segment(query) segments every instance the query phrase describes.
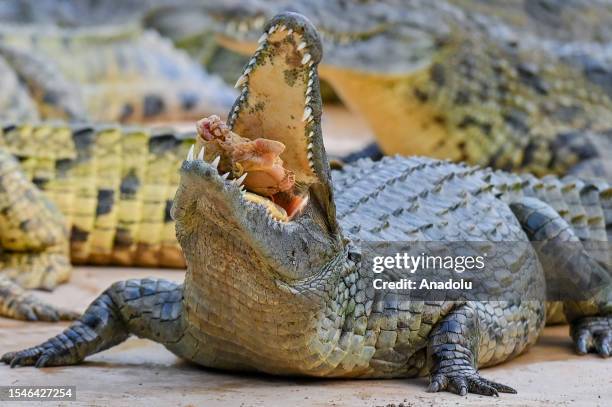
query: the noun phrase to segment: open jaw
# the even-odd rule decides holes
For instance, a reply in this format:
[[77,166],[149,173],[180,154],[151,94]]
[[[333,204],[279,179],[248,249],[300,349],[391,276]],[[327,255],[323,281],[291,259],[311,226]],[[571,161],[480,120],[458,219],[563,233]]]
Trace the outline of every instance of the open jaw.
[[256,50],[236,84],[240,94],[229,113],[227,125],[215,116],[200,120],[197,125],[198,135],[185,165],[193,165],[201,159],[201,172],[220,188],[210,186],[209,191],[217,190],[220,195],[226,194],[228,199],[238,192],[235,210],[249,211],[255,207],[265,209],[266,216],[276,224],[286,224],[296,220],[310,206],[316,207],[327,221],[328,227],[335,223],[329,176],[329,167],[323,146],[320,123],[321,101],[316,67],[321,57],[321,46],[316,32],[310,23],[299,15],[284,13],[272,19],[267,25]]

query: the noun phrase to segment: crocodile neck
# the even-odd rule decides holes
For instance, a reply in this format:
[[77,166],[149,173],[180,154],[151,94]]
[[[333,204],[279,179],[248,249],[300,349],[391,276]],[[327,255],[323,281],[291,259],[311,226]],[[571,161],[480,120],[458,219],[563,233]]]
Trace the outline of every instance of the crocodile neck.
[[[276,374],[304,374],[317,361],[321,360],[321,353],[327,351],[320,344],[320,325],[325,319],[325,311],[333,307],[329,304],[335,301],[334,289],[328,292],[329,287],[328,275],[339,275],[338,267],[331,267],[325,271],[327,277],[315,276],[305,281],[283,283],[270,266],[259,260],[255,250],[241,243],[242,239],[226,239],[240,231],[220,229],[218,225],[203,221],[193,235],[203,238],[184,241],[188,269],[185,281],[184,299],[186,312],[184,316],[187,328],[192,336],[202,338],[207,345],[207,350],[200,350],[199,357],[207,364],[226,369],[261,370]],[[325,282],[325,288],[317,285],[316,281]]]

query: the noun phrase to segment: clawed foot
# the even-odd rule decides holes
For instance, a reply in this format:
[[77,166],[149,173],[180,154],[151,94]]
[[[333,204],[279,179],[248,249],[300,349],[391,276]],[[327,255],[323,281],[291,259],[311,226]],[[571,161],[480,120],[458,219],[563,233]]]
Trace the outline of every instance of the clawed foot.
[[62,309],[41,301],[33,296],[28,295],[15,301],[17,301],[12,308],[12,316],[16,319],[30,321],[40,321],[55,322],[61,320],[68,321],[76,320],[80,315],[79,313],[73,311]]
[[431,376],[430,384],[427,390],[429,392],[438,392],[444,390],[463,396],[468,393],[472,393],[489,396],[499,396],[499,392],[517,394],[516,390],[508,386],[488,380],[480,376],[476,370],[470,367],[464,367],[459,370],[454,370],[448,369],[450,372],[440,372],[436,373]]
[[14,352],[9,352],[3,355],[0,360],[5,364],[9,364],[11,368],[18,366],[34,366],[38,368],[49,366],[57,366],[71,364],[70,360],[75,356],[61,343],[53,343],[60,340],[56,337],[37,346]]
[[612,316],[599,316],[597,317],[588,317],[582,318],[572,323],[571,328],[571,335],[574,342],[578,354],[596,353],[603,357],[609,357],[612,353]]

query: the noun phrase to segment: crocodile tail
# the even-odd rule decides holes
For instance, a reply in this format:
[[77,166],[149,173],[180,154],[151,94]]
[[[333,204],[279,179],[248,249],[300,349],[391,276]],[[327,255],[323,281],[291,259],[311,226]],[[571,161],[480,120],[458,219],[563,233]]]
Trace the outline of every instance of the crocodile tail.
[[22,124],[4,127],[0,131],[0,146],[18,157],[27,175],[59,208],[64,215],[71,234],[71,259],[74,264],[109,264],[157,267],[184,267],[184,261],[174,233],[174,224],[169,214],[173,197],[178,181],[178,170],[191,142],[189,137],[163,131],[153,132],[145,129],[109,126],[39,124],[35,125]]
[[605,264],[612,264],[606,247],[612,240],[612,188],[606,180],[582,178],[574,176],[568,176],[561,178],[554,176],[549,176],[538,178],[530,174],[511,174],[499,171],[494,173],[492,179],[502,194],[505,200],[510,201],[522,196],[535,197],[551,206],[572,228],[577,237],[582,241],[591,244],[587,246],[592,248],[594,256]]

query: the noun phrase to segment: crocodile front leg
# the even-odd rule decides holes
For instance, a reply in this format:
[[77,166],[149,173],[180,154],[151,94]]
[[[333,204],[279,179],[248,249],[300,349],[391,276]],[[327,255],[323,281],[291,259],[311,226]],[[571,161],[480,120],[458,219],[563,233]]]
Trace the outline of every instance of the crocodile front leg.
[[429,392],[437,392],[445,390],[464,396],[467,392],[490,396],[497,396],[498,392],[511,393],[517,393],[514,389],[508,386],[488,380],[480,376],[477,369],[480,334],[478,314],[472,303],[468,303],[455,309],[436,325],[430,334],[428,346],[428,360],[431,364]]
[[132,334],[167,345],[177,342],[182,336],[182,312],[183,286],[176,283],[160,279],[143,279],[116,282],[94,301],[80,318],[68,328],[58,335],[37,346],[23,350],[4,354],[1,360],[12,367],[33,365],[37,367],[69,365],[80,363],[88,356],[104,350],[123,342]]

